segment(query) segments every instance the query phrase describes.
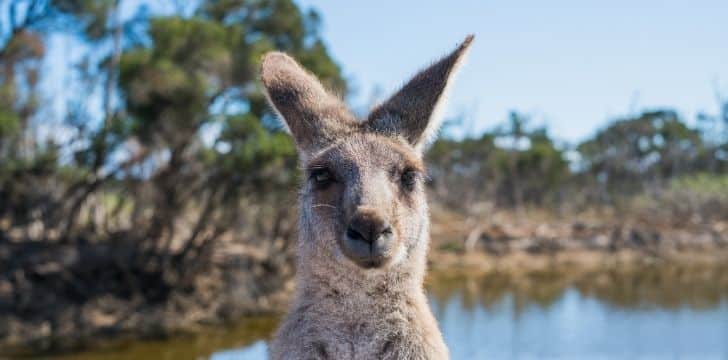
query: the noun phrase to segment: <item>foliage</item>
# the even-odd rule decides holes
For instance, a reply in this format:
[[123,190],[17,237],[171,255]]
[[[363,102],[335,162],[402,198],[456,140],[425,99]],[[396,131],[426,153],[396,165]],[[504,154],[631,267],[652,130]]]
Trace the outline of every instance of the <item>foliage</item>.
[[675,224],[709,224],[724,220],[728,209],[728,174],[695,173],[671,179],[665,187],[650,189],[630,199],[629,205],[634,211],[650,214],[654,217],[669,221]]
[[697,170],[697,159],[704,150],[703,142],[698,131],[688,128],[673,111],[655,111],[645,113],[635,118],[619,120],[597,133],[595,137],[579,145],[578,149],[583,159],[587,172],[609,189],[634,187],[637,191],[641,182],[659,181]]
[[[431,188],[439,200],[456,208],[466,208],[486,201],[506,208],[529,206],[560,208],[565,205],[578,209],[591,206],[616,206],[624,203],[629,197],[655,193],[657,189],[675,189],[674,179],[687,179],[692,173],[725,174],[727,159],[724,149],[728,141],[728,137],[690,127],[672,110],[656,110],[617,120],[600,130],[592,137],[574,147],[557,143],[545,128],[530,128],[528,116],[512,112],[507,122],[483,133],[479,138],[451,139],[445,138],[437,140],[427,155],[430,166]],[[728,187],[722,187],[722,191],[728,193]],[[719,116],[710,121],[721,121]],[[725,185],[717,181],[717,187]]]
[[428,155],[435,192],[443,199],[452,204],[465,204],[493,200],[499,205],[507,207],[519,207],[526,203],[540,205],[552,205],[559,195],[560,188],[569,175],[568,164],[565,158],[564,150],[557,147],[545,128],[529,130],[526,125],[528,121],[526,117],[513,112],[506,127],[502,126],[490,132],[486,132],[478,139],[464,139],[460,141],[449,139],[443,139],[436,141]]
[[[130,293],[157,301],[177,291],[188,291],[195,286],[197,276],[209,271],[214,247],[224,238],[247,242],[269,252],[268,272],[287,265],[295,212],[290,206],[279,206],[293,201],[291,189],[297,178],[295,150],[290,139],[277,129],[256,79],[262,53],[276,49],[291,52],[335,90],[346,92],[346,82],[320,38],[316,12],[303,12],[290,0],[252,1],[202,1],[192,14],[151,15],[139,8],[131,19],[118,16],[123,0],[12,1],[8,16],[19,19],[0,49],[0,180],[0,241],[37,241],[58,245],[112,244],[131,257],[119,266],[99,271],[120,272],[123,282],[91,287],[118,295]],[[39,139],[29,124],[40,112],[53,110],[36,100],[39,95],[35,88],[46,44],[51,33],[72,37],[87,49],[72,71],[81,92],[68,94],[69,104],[63,129],[69,136]],[[64,283],[71,293],[78,283]],[[27,145],[20,157],[17,145]],[[100,99],[102,110],[92,108]]]

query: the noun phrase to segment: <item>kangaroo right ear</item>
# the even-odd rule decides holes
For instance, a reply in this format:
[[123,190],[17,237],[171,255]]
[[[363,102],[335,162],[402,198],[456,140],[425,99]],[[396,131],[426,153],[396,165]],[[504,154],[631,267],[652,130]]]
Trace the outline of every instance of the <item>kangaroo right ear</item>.
[[392,135],[398,135],[403,137],[416,148],[422,151],[434,137],[441,124],[444,99],[450,84],[458,67],[462,62],[475,36],[469,35],[456,49],[449,54],[417,74],[388,100],[373,110],[368,117],[367,124],[370,129],[377,132]]
[[269,102],[286,124],[296,143],[303,160],[310,154],[323,147],[349,132],[355,127],[355,118],[346,108],[342,101],[327,92],[315,76],[306,71],[292,58],[282,52],[269,52],[263,58],[261,68],[261,78]]

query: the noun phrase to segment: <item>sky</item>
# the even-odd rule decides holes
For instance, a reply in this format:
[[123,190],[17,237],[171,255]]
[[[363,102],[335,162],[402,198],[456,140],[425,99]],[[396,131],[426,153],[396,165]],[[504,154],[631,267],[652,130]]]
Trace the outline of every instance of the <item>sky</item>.
[[728,100],[728,0],[660,1],[656,0],[568,1],[488,1],[370,0],[364,1],[296,0],[304,8],[315,7],[323,17],[322,33],[332,55],[342,65],[345,75],[353,82],[355,93],[349,100],[355,104],[366,104],[380,89],[385,95],[393,92],[418,70],[450,51],[469,33],[477,35],[469,55],[451,90],[447,114],[450,118],[463,116],[463,124],[450,131],[456,136],[475,135],[505,120],[510,110],[516,110],[532,116],[535,125],[546,124],[556,137],[573,143],[584,139],[613,119],[651,109],[669,107],[675,109],[688,121],[693,121],[698,112],[718,113],[717,93]]
[[[470,0],[451,1],[411,0],[383,1],[294,0],[304,9],[315,8],[323,17],[322,34],[332,55],[340,64],[354,91],[348,99],[353,106],[360,108],[395,91],[414,73],[451,50],[469,34],[476,34],[475,42],[451,89],[445,118],[462,118],[460,125],[448,128],[448,134],[456,136],[476,136],[506,120],[510,111],[515,110],[531,116],[534,125],[547,125],[556,138],[573,144],[585,139],[614,119],[657,108],[674,108],[689,122],[693,122],[699,112],[718,113],[718,94],[728,100],[728,0],[639,1],[613,0],[608,2],[553,0],[478,1]],[[66,50],[79,45],[67,37],[57,36],[51,39],[51,52],[47,69],[54,74],[48,84],[51,93],[62,94],[71,80],[63,69],[78,59]],[[145,0],[123,1],[127,16]],[[53,101],[56,113],[64,113],[65,100],[60,96]]]

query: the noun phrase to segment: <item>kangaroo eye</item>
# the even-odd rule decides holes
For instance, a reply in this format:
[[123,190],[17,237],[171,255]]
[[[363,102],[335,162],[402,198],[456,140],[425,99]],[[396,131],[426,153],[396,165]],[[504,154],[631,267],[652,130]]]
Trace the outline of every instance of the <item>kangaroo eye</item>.
[[403,187],[408,190],[412,190],[416,184],[417,178],[418,173],[414,170],[407,170],[402,173],[401,178],[401,182]]
[[322,187],[328,186],[334,180],[333,176],[329,170],[324,168],[312,169],[310,177],[314,182],[317,186]]

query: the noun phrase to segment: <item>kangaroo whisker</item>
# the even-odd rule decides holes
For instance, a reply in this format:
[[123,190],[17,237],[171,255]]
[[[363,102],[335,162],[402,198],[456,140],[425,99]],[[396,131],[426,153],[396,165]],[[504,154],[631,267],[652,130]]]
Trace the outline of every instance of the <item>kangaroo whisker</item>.
[[336,207],[332,205],[326,204],[316,204],[312,205],[312,208],[323,207],[327,207],[331,208],[336,209]]

